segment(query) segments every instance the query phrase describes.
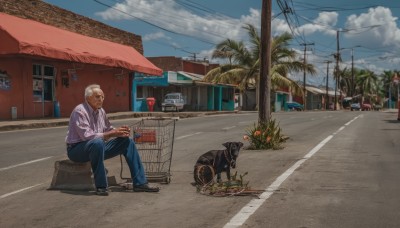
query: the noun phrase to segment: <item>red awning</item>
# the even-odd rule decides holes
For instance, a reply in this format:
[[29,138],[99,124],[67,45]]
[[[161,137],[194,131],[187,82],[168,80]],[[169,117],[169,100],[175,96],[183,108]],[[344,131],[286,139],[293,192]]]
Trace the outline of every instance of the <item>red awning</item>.
[[0,46],[0,55],[15,54],[24,54],[83,63],[102,65],[113,67],[118,67],[150,75],[162,75],[162,70],[158,68],[132,47],[119,44],[78,34],[34,21],[20,18],[6,14],[0,12],[0,35],[1,39]]

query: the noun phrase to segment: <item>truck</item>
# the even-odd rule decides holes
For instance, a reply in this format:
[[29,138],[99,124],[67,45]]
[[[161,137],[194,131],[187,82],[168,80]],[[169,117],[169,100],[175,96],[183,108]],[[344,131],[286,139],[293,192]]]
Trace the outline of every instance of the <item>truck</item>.
[[174,93],[170,93],[166,94],[162,103],[162,111],[174,111],[178,112],[183,110],[185,104],[186,104],[184,96],[180,93],[176,93],[178,92]]

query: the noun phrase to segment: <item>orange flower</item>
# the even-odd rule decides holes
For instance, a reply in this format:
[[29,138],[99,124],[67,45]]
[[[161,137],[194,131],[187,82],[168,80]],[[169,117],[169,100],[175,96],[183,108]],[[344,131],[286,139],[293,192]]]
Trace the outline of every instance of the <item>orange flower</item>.
[[269,136],[267,136],[266,140],[268,144],[271,140],[271,137]]
[[254,136],[259,136],[261,133],[262,132],[258,130],[254,132]]
[[243,136],[243,140],[245,140],[245,141],[249,140],[249,136],[245,135]]

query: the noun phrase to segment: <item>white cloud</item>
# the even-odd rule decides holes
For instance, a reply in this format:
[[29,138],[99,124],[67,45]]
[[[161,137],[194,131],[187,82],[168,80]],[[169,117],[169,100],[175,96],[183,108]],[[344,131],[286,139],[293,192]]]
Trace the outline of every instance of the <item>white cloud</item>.
[[[141,20],[155,25],[174,33],[184,34],[199,40],[203,40],[211,43],[208,50],[204,50],[197,54],[202,57],[211,58],[212,49],[214,45],[227,38],[246,41],[248,37],[247,32],[242,28],[246,24],[251,24],[260,29],[261,10],[251,8],[248,13],[237,18],[233,18],[216,14],[197,14],[177,4],[178,1],[172,0],[126,0],[112,6],[121,11],[126,12],[126,14],[121,13],[111,8],[97,14],[106,20]],[[370,8],[366,13],[357,15],[353,14],[348,17],[345,24],[339,23],[339,14],[336,12],[320,12],[316,18],[312,19],[307,19],[299,15],[300,19],[310,20],[299,27],[296,33],[315,38],[322,35],[328,35],[335,40],[337,27],[342,26],[347,29],[356,29],[349,32],[341,32],[341,38],[347,47],[359,45],[376,49],[382,47],[400,47],[400,31],[396,24],[397,18],[393,16],[389,8],[382,7]],[[143,36],[143,41],[155,41],[162,42],[177,49],[194,50],[185,42],[179,42],[186,39],[184,37],[180,37],[172,39],[173,35],[164,30],[159,32],[148,34]],[[285,32],[291,33],[291,30],[283,17],[276,17],[271,23],[273,36],[279,35]],[[326,65],[321,63],[321,56],[314,56],[310,52],[307,58],[310,63],[314,63],[319,68],[318,75],[325,75],[326,69]],[[374,69],[375,72],[383,70],[384,61],[377,63],[373,60],[367,59],[367,63],[373,61],[375,65],[361,64],[358,66],[370,69]],[[392,59],[390,63],[386,61],[387,64],[395,65],[396,60]],[[323,40],[313,40],[317,44]],[[360,54],[357,59],[361,59]],[[381,26],[373,27],[377,25]]]
[[143,41],[148,41],[160,39],[165,39],[169,40],[172,39],[164,34],[166,33],[160,32],[155,32],[157,33],[152,33],[144,35],[143,37]]
[[314,33],[321,32],[328,35],[336,35],[336,31],[332,28],[337,24],[339,14],[335,12],[320,12],[317,18],[312,21],[312,23],[305,24],[298,29],[301,34],[309,35]]
[[394,45],[398,47],[400,46],[400,31],[396,23],[397,17],[393,16],[391,11],[389,8],[381,7],[374,8],[370,8],[368,12],[358,15],[351,15],[347,18],[346,27],[351,31],[344,33],[345,37],[357,42],[361,45],[366,46],[377,48],[384,47],[389,47]]
[[[242,16],[241,18],[230,18],[226,16],[223,16],[208,14],[204,16],[194,14],[190,11],[178,6],[175,0],[150,0],[146,1],[138,0],[126,0],[122,3],[116,3],[113,7],[97,14],[106,20],[119,20],[123,19],[128,20],[132,20],[139,19],[158,26],[166,30],[173,31],[173,32],[183,34],[213,43],[217,43],[228,37],[232,39],[242,39],[244,34],[242,27],[245,23],[249,23],[259,25],[260,11],[251,8],[249,15]],[[114,9],[125,12],[126,14],[120,13]]]

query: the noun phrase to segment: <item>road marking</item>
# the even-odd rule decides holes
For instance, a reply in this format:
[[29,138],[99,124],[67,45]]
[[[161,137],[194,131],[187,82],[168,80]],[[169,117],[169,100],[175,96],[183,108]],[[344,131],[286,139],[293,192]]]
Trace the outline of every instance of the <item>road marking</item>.
[[222,130],[226,130],[224,131],[237,127],[235,126],[232,126],[228,127],[222,128]]
[[176,138],[175,140],[179,140],[185,138],[196,135],[203,133],[201,132],[197,132],[195,133],[182,136]]
[[362,114],[358,116],[357,116],[345,124],[345,126],[348,126],[349,125],[358,118],[364,115],[362,115]]
[[33,163],[45,160],[52,158],[54,156],[49,156],[51,157],[47,157],[39,159],[38,159],[23,163],[11,166],[6,167],[4,168],[0,168],[0,171],[2,171],[17,167],[30,164]]
[[[258,199],[253,199],[246,205],[235,215],[231,219],[223,228],[231,228],[238,227],[242,226],[251,215],[270,197],[291,174],[302,164],[310,158],[322,148],[327,143],[333,138],[335,134],[336,134],[345,128],[343,125],[340,129],[330,135],[322,141],[310,151],[301,159],[298,161],[282,174],[269,186],[265,190]],[[349,124],[358,118],[358,116],[344,125]]]
[[256,122],[252,121],[242,121],[237,123],[240,125],[243,124],[252,124]]
[[0,196],[0,199],[6,198],[7,197],[18,193],[32,188],[39,186],[45,183],[41,183],[39,184],[38,184],[28,187],[22,189],[9,193],[5,194]]
[[45,129],[49,129],[49,128],[53,129],[60,128],[66,128],[69,126],[57,126],[51,127],[53,126],[49,126],[45,127],[32,128],[26,129],[16,129],[10,130],[0,131],[0,134],[4,134],[12,132],[16,132],[31,131],[37,131]]

